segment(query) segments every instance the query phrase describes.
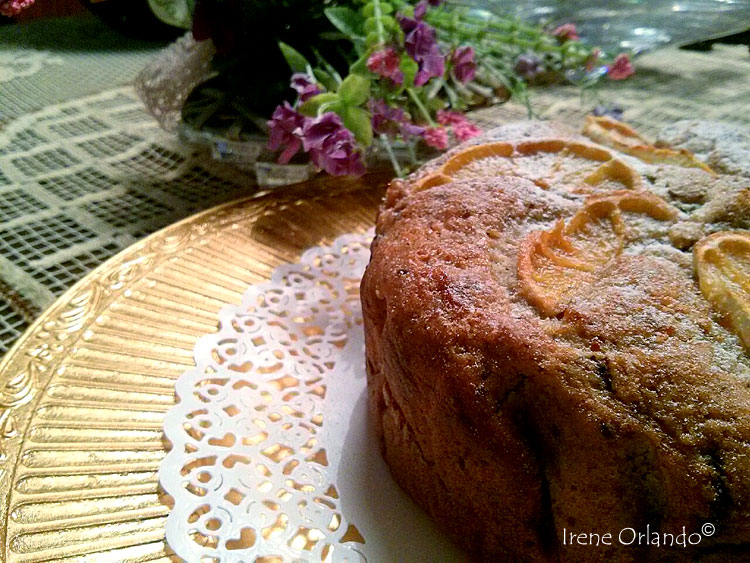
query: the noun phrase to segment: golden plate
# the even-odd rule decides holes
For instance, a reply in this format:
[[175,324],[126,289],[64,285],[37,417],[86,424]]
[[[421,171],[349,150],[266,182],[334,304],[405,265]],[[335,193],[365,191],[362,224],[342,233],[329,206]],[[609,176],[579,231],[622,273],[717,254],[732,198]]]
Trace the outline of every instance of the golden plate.
[[157,470],[165,452],[162,440],[162,417],[174,402],[173,385],[180,374],[193,365],[193,346],[200,336],[216,331],[219,310],[227,304],[238,303],[248,285],[266,280],[278,265],[296,261],[307,247],[330,243],[342,233],[363,232],[371,227],[388,175],[376,172],[358,180],[318,179],[284,191],[249,198],[211,209],[164,229],[115,256],[76,284],[39,318],[0,363],[0,560],[11,562],[85,558],[89,561],[141,561],[177,559],[163,540],[169,500],[158,491]]

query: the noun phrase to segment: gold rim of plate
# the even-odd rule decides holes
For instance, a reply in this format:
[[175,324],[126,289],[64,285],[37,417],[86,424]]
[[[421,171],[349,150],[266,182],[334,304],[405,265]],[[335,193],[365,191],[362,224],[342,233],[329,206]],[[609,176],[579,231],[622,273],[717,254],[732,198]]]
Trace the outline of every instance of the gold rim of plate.
[[388,175],[381,171],[356,179],[319,178],[298,186],[225,204],[176,223],[133,245],[94,270],[56,301],[26,332],[0,363],[0,561],[80,560],[93,561],[144,561],[177,559],[163,540],[170,500],[158,489],[157,472],[165,451],[162,430],[163,417],[174,402],[174,382],[193,363],[193,348],[199,337],[217,330],[218,312],[224,305],[238,303],[249,285],[267,280],[278,265],[296,261],[309,246],[329,244],[340,234],[366,231],[372,224]]

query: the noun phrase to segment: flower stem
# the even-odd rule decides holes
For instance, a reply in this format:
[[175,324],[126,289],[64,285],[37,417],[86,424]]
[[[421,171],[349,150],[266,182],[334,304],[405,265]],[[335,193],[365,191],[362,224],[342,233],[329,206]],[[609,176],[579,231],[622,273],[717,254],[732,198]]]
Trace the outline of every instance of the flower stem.
[[387,135],[381,133],[379,137],[388,155],[392,165],[395,172],[398,177],[403,177],[403,171],[400,166],[393,151],[389,141]]
[[407,147],[410,160],[410,161],[412,165],[416,165],[417,163],[417,158],[415,148],[415,144],[413,140],[407,143]]
[[427,109],[413,88],[407,88],[406,90],[410,97],[412,99],[422,115],[430,126],[432,127],[436,126]]
[[385,44],[384,31],[381,20],[382,14],[379,0],[373,0],[372,2],[374,10],[374,15],[376,22],[376,30],[378,38],[378,43],[381,45]]

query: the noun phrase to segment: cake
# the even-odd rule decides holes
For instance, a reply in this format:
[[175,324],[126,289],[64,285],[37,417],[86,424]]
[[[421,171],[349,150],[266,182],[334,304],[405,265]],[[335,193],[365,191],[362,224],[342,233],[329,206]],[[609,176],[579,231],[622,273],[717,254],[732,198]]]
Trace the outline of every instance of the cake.
[[450,535],[478,561],[533,561],[750,560],[750,183],[747,178],[719,175],[686,151],[652,146],[630,129],[605,118],[590,118],[583,135],[556,123],[526,122],[500,127],[439,157],[408,177],[391,182],[378,217],[371,260],[361,284],[365,331],[369,402],[382,453],[396,482]]

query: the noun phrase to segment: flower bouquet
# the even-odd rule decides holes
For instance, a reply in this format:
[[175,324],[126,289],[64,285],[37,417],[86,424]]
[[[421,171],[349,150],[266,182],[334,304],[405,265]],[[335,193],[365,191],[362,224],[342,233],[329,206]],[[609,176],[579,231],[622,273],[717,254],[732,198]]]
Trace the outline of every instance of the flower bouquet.
[[366,170],[366,156],[377,147],[390,161],[398,176],[416,166],[425,150],[442,150],[481,133],[465,114],[469,109],[514,98],[525,104],[532,115],[527,86],[567,81],[589,90],[604,77],[618,81],[634,73],[627,54],[612,55],[581,42],[572,23],[549,29],[449,1],[357,0],[312,3],[301,0],[150,0],[164,20],[191,26],[196,41],[213,43],[212,76],[194,87],[181,107],[181,120],[195,131],[209,131],[239,142],[263,135],[265,148],[282,164],[308,162],[332,175],[361,174]]

